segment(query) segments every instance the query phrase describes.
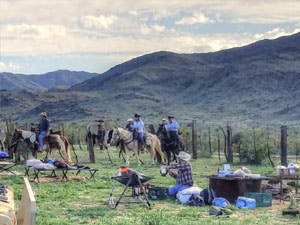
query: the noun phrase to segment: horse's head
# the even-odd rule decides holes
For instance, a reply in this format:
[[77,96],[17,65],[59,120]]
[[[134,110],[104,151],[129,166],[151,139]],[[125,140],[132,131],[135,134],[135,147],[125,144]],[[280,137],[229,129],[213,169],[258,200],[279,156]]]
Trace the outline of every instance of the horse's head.
[[16,128],[14,133],[11,139],[11,144],[13,144],[18,141],[18,140],[23,139],[22,134],[22,130],[17,128]]
[[120,132],[119,128],[114,128],[112,132],[111,137],[112,141],[116,143],[120,138]]
[[165,125],[163,124],[159,124],[156,134],[157,136],[161,137],[165,135],[166,134],[167,134],[165,127]]

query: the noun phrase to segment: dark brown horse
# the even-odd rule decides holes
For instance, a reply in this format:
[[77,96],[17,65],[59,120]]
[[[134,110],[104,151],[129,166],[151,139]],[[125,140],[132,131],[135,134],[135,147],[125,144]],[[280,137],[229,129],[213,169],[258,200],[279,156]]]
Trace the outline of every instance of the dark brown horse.
[[[162,152],[163,151],[164,151],[166,155],[167,160],[167,164],[169,165],[171,161],[177,161],[176,157],[175,155],[179,154],[180,151],[184,151],[184,146],[182,146],[178,143],[175,140],[168,132],[165,128],[164,124],[160,124],[156,133],[156,134],[159,139],[161,143]],[[181,142],[183,143],[182,137],[180,135],[179,138],[181,138]]]

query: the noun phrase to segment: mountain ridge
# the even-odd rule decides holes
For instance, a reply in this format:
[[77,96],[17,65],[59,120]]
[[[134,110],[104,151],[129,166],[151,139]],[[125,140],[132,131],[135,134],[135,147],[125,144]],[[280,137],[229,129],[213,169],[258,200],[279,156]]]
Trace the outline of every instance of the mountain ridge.
[[[13,114],[16,119],[32,118],[42,108],[48,112],[54,119],[68,121],[74,119],[79,120],[94,119],[100,117],[110,121],[125,121],[135,113],[140,113],[145,118],[159,122],[160,118],[172,114],[180,121],[189,121],[193,119],[205,121],[244,123],[248,124],[254,121],[275,123],[279,124],[296,121],[300,118],[300,91],[299,87],[300,83],[300,33],[282,37],[272,40],[262,40],[246,46],[208,53],[181,54],[163,51],[148,54],[130,60],[115,66],[103,73],[76,84],[65,90],[42,92],[43,98],[35,101],[32,106]],[[19,97],[6,93],[6,102]],[[67,117],[65,113],[68,108],[70,112]],[[50,99],[50,95],[52,101],[48,102],[43,99]]]

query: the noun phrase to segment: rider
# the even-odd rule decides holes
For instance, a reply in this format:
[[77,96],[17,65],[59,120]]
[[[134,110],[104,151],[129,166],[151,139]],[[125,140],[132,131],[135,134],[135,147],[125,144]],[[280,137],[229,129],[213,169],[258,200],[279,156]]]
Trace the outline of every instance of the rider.
[[129,118],[127,121],[128,123],[126,125],[125,129],[131,132],[135,131],[134,130],[133,123],[133,119]]
[[165,125],[166,130],[168,131],[171,137],[175,142],[177,144],[179,144],[179,146],[183,146],[183,144],[180,139],[179,136],[178,132],[179,128],[179,127],[178,123],[174,120],[172,119],[175,117],[171,116],[168,116],[168,121]]
[[139,145],[139,150],[141,151],[145,150],[142,148],[144,148],[144,144],[145,144],[143,135],[144,125],[143,121],[140,118],[141,116],[137,114],[134,115],[135,118],[133,123],[134,131],[137,132],[137,136]]
[[50,123],[48,119],[47,119],[48,117],[46,112],[43,112],[39,114],[40,118],[40,121],[38,125],[39,135],[38,137],[39,145],[40,146],[38,151],[41,152],[43,152],[44,148],[44,144],[43,139],[47,136],[49,135],[50,129]]

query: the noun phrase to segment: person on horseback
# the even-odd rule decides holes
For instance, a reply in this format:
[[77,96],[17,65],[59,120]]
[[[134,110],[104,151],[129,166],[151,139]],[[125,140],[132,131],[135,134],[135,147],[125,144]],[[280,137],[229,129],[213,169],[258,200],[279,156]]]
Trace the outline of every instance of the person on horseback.
[[145,145],[143,132],[144,128],[144,124],[142,120],[140,118],[141,116],[137,114],[134,115],[135,119],[133,123],[134,131],[133,136],[135,136],[135,132],[137,132],[137,138],[139,146],[139,150],[142,151],[144,150],[144,145]]
[[47,136],[49,135],[50,131],[50,123],[48,119],[46,118],[48,117],[46,112],[43,112],[39,114],[40,118],[40,121],[38,125],[39,134],[38,136],[39,146],[40,146],[38,151],[41,152],[43,152],[44,148],[44,144],[43,139]]
[[133,123],[133,119],[130,118],[126,121],[129,123],[126,124],[125,129],[131,132],[135,131],[134,130]]
[[172,119],[175,117],[171,116],[168,116],[168,121],[165,125],[166,130],[169,132],[171,138],[175,141],[176,145],[183,146],[183,144],[180,139],[179,136],[178,132],[179,128],[179,124],[174,120]]

